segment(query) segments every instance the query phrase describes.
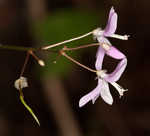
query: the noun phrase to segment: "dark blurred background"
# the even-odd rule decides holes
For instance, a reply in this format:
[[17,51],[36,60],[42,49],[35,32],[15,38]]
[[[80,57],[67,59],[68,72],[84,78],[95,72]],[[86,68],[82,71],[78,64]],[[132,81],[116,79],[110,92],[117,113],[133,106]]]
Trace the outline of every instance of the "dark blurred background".
[[[106,23],[111,6],[113,6],[118,14],[118,23],[117,34],[127,34],[131,35],[128,41],[123,41],[115,39],[110,39],[113,45],[125,53],[128,59],[128,63],[127,68],[120,80],[118,83],[129,90],[120,100],[116,90],[110,86],[110,89],[114,99],[114,103],[111,107],[105,103],[100,97],[93,106],[91,102],[82,108],[78,107],[79,99],[84,95],[92,90],[96,86],[97,82],[93,73],[79,67],[63,57],[59,57],[56,64],[52,63],[56,60],[57,54],[38,52],[37,55],[46,62],[46,66],[42,69],[31,56],[25,71],[24,76],[28,78],[29,88],[24,88],[24,93],[25,99],[38,117],[41,123],[40,128],[36,123],[28,112],[20,102],[19,98],[19,94],[14,87],[14,82],[19,76],[26,54],[25,52],[12,51],[0,49],[0,60],[1,64],[0,69],[1,72],[0,85],[1,92],[0,97],[0,136],[48,136],[52,135],[61,136],[133,136],[150,136],[150,84],[149,77],[150,61],[149,44],[150,40],[149,36],[150,14],[150,1],[146,0],[58,0],[0,0],[0,43],[3,45],[12,45],[30,47],[40,47],[43,45],[51,44],[78,36],[90,31],[98,27],[104,28]],[[94,68],[96,47],[93,47],[69,53],[73,57],[89,67]],[[81,40],[67,44],[68,46],[73,47],[88,43],[94,43],[92,36],[90,36]],[[117,62],[110,58],[106,57],[104,66],[111,71],[115,68]]]

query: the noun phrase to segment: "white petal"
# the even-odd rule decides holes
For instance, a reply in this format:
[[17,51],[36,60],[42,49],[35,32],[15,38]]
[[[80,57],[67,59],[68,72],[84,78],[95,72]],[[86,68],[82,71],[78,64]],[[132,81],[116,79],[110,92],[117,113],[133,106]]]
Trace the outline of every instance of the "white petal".
[[128,91],[128,89],[123,89],[120,85],[115,82],[110,83],[114,86],[119,93],[120,97],[124,95],[122,94],[126,91]]
[[128,35],[124,35],[112,34],[110,37],[122,40],[128,40],[128,37],[131,37]]
[[103,82],[101,84],[102,86],[101,87],[100,94],[102,98],[107,104],[112,105],[113,101],[113,99],[109,89],[108,83],[104,80],[100,80],[99,82]]

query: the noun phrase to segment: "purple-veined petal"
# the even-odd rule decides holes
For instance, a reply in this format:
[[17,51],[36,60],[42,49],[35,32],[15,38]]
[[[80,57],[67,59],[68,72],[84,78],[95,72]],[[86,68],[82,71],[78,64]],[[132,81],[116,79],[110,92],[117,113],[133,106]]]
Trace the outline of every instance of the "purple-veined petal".
[[113,58],[117,59],[121,59],[125,58],[125,55],[116,48],[114,46],[110,46],[110,49],[105,53],[108,55],[112,57]]
[[115,33],[117,26],[117,19],[118,17],[116,11],[115,13],[113,6],[110,11],[108,21],[106,26],[104,30],[104,36],[110,36]]
[[[108,84],[105,80],[99,79],[99,83],[97,83],[102,85],[101,86],[100,94],[102,98],[107,104],[112,105],[113,101],[112,95],[111,95]],[[102,83],[100,83],[100,82],[101,82]]]
[[84,96],[79,100],[79,107],[82,107],[90,101],[92,101],[93,105],[98,97],[99,97],[100,93],[100,89],[101,87],[99,83],[96,88],[92,91]]
[[98,70],[102,69],[102,65],[105,53],[105,50],[100,46],[99,45],[98,50],[96,56],[96,63],[95,64],[96,70]]
[[108,73],[106,77],[103,78],[106,80],[106,81],[112,83],[110,82],[115,82],[119,80],[119,79],[123,73],[127,65],[127,59],[125,58],[122,60],[121,61],[117,66],[113,72],[109,74]]

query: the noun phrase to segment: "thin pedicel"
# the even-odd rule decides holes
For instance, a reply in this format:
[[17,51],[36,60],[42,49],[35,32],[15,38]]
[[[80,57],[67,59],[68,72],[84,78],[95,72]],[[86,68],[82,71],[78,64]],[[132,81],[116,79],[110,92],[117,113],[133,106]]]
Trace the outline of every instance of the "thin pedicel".
[[99,43],[91,43],[93,44],[82,45],[77,47],[69,48],[66,46],[62,49],[65,51],[71,51],[75,50],[82,49],[95,46],[99,46],[101,44]]
[[80,66],[83,67],[83,68],[95,73],[97,72],[97,71],[86,66],[80,63],[71,57],[66,54],[62,49],[60,52],[61,56],[62,55],[71,61]]
[[24,72],[29,59],[30,54],[28,53],[30,52],[27,52],[25,60],[23,66],[21,70],[20,77],[22,77]]
[[54,44],[43,47],[41,48],[44,50],[46,50],[60,45],[71,42],[77,40],[78,40],[85,37],[90,35],[93,34],[93,31],[90,32],[85,34],[78,37],[73,38],[68,40],[65,40],[65,41]]

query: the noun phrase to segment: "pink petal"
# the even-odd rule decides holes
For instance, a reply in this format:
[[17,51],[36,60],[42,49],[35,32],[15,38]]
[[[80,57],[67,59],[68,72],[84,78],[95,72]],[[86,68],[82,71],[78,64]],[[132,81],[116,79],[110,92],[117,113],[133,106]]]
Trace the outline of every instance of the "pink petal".
[[104,80],[99,79],[99,82],[101,82],[101,87],[100,94],[102,98],[107,104],[112,105],[113,101],[113,99],[109,89],[108,83]]
[[94,103],[99,96],[100,94],[100,86],[98,85],[95,89],[86,95],[81,98],[79,102],[79,107],[82,107],[90,101],[92,100],[93,105]]
[[108,55],[112,57],[113,58],[117,59],[121,59],[125,58],[125,55],[116,48],[114,46],[110,46],[110,49],[105,53]]
[[115,13],[114,7],[112,6],[109,13],[109,17],[108,20],[110,20],[112,15]]
[[118,16],[117,18],[117,13],[115,12],[113,7],[112,7],[109,14],[109,18],[106,26],[104,30],[104,36],[110,36],[115,33],[117,26],[117,20]]
[[102,47],[101,46],[102,43],[105,43],[111,46],[111,44],[107,38],[101,36],[97,38],[97,39],[100,44],[100,46],[98,48],[96,56],[96,61],[95,66],[97,70],[98,70],[102,69],[102,65],[105,53],[106,53],[106,50]]
[[121,76],[123,73],[127,65],[127,59],[125,58],[122,60],[121,61],[117,66],[115,70],[110,74],[107,75],[104,79],[108,82],[114,82],[118,81]]
[[96,63],[95,64],[96,70],[98,70],[102,69],[102,65],[105,53],[105,50],[100,46],[99,45],[98,50],[96,56]]

